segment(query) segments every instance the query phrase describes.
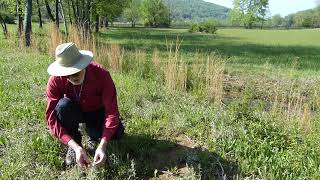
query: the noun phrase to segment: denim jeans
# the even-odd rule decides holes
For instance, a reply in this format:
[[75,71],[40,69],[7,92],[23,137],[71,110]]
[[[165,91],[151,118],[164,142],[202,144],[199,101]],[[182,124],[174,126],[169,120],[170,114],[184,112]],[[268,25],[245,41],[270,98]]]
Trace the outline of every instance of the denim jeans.
[[[63,98],[59,100],[59,101],[55,109],[59,123],[78,144],[81,145],[81,134],[78,129],[79,127],[79,123],[86,123],[86,131],[88,135],[92,140],[97,141],[101,138],[105,119],[105,115],[104,108],[91,112],[82,112],[79,104],[73,101],[68,98]],[[115,133],[110,140],[115,140],[121,138],[124,133],[124,127],[120,119],[119,124],[117,129]]]

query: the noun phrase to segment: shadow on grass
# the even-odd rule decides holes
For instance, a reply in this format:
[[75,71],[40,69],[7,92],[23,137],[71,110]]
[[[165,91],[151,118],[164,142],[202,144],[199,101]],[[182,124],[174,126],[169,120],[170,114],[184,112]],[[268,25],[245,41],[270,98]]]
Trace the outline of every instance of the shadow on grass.
[[126,135],[121,139],[110,144],[108,152],[116,154],[118,156],[122,159],[127,159],[130,155],[130,159],[134,159],[136,172],[138,178],[147,179],[155,177],[155,170],[158,176],[162,174],[174,176],[185,176],[189,173],[181,171],[188,169],[193,166],[193,170],[197,175],[201,175],[201,179],[221,179],[225,177],[232,178],[239,174],[239,169],[235,163],[225,160],[215,153],[199,147],[188,147],[188,142],[182,143],[176,143],[166,140],[158,140],[145,135]]
[[239,40],[242,38],[236,37],[230,37],[208,34],[196,34],[185,32],[173,32],[169,30],[165,31],[166,30],[152,30],[145,29],[141,30],[135,30],[127,31],[123,30],[117,31],[102,32],[98,34],[99,37],[103,39],[107,39],[108,38],[114,40],[131,40],[133,41],[138,40],[143,42],[150,41],[156,42],[160,42],[165,45],[166,41],[171,42],[171,41],[176,42],[177,38],[181,41],[186,42],[204,42],[208,40],[226,40],[231,41],[235,40]]

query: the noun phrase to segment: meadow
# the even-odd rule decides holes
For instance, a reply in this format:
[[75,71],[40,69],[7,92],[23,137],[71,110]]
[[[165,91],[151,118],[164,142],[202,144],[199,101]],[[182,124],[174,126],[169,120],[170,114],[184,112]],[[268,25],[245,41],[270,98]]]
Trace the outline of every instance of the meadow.
[[[34,46],[28,49],[21,47],[15,37],[5,39],[1,34],[0,49],[0,174],[1,179],[125,179],[316,179],[320,177],[319,125],[320,83],[318,76],[319,60],[319,41],[318,30],[264,30],[220,29],[216,35],[192,34],[183,29],[112,28],[105,29],[93,38],[81,39],[76,30],[71,30],[70,37],[66,40],[50,28],[45,31],[34,31]],[[84,171],[76,167],[65,167],[63,163],[65,148],[49,134],[44,117],[45,107],[45,88],[48,77],[46,69],[52,59],[52,48],[62,41],[73,40],[80,47],[94,51],[96,60],[105,66],[111,73],[117,87],[119,108],[126,127],[126,135],[119,141],[110,143],[108,147],[108,161],[106,167],[97,169],[91,167]]]

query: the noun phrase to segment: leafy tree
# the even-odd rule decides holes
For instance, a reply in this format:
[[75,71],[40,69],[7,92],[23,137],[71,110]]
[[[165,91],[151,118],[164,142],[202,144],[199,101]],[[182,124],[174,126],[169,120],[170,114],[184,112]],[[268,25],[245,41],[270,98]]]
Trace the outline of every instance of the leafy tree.
[[10,23],[14,23],[14,12],[13,8],[14,6],[14,2],[11,0],[0,0],[0,23],[3,30],[3,32],[5,36],[5,38],[8,34],[7,24]]
[[129,3],[128,7],[124,9],[123,16],[124,14],[125,19],[131,23],[131,27],[135,27],[136,23],[140,18],[141,16],[140,10],[141,5],[141,1],[139,0],[131,0]]
[[112,0],[94,0],[94,8],[95,8],[93,13],[95,13],[101,16],[105,16],[108,17],[109,20],[112,21],[117,17],[122,14],[122,13],[124,9],[127,5],[128,4],[128,0],[116,0],[118,1]]
[[269,3],[268,0],[234,0],[233,3],[234,7],[232,11],[230,13],[230,18],[232,22],[239,22],[247,28],[251,29],[254,23],[260,20],[265,17],[268,7]]
[[[295,26],[296,27],[315,28],[320,27],[320,6],[316,7],[316,8],[298,12],[293,14],[291,14],[284,18],[286,23],[285,23],[287,27]],[[289,22],[287,23],[288,20],[287,20],[289,17]]]
[[158,27],[163,26],[161,27],[166,27],[170,26],[170,15],[168,7],[164,4],[163,0],[144,0],[142,4],[142,11],[145,25],[148,26],[154,27]]
[[272,26],[273,26],[277,27],[282,25],[284,20],[281,16],[280,14],[277,14],[271,17],[273,18],[271,18]]
[[292,27],[294,24],[294,16],[293,15],[289,15],[285,17],[284,17],[283,21],[283,25],[287,28]]

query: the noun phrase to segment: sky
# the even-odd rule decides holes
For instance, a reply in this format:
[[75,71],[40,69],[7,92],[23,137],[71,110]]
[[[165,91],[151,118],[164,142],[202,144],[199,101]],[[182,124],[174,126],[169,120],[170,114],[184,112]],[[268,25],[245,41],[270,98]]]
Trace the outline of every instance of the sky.
[[[280,14],[281,16],[285,16],[289,14],[304,10],[309,9],[316,7],[316,1],[318,0],[269,0],[269,8],[272,16],[273,15]],[[210,2],[224,6],[231,8],[232,8],[232,0],[203,0],[209,2]]]

